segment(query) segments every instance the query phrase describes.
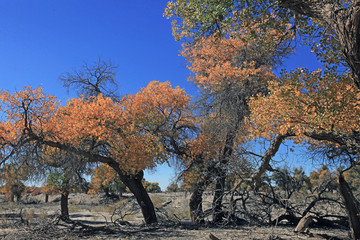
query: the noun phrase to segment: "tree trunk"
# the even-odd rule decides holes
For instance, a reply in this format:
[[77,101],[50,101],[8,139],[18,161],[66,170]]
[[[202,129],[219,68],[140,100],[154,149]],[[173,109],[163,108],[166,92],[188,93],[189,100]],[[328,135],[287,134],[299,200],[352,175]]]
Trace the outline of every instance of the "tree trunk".
[[219,169],[218,172],[218,178],[216,179],[214,196],[212,205],[213,209],[213,222],[218,224],[222,222],[223,220],[224,215],[225,217],[222,207],[222,202],[224,194],[224,189],[226,177],[226,174],[224,170],[223,169]]
[[71,219],[69,218],[68,201],[69,191],[65,190],[66,191],[61,192],[61,214],[60,218],[65,221]]
[[105,197],[110,197],[110,189],[107,187],[102,188],[104,189]]
[[[225,141],[225,145],[222,156],[221,157],[220,165],[219,165],[216,170],[216,174],[217,180],[216,178],[215,190],[212,207],[213,207],[213,222],[216,223],[222,223],[223,219],[225,215],[222,208],[222,202],[225,190],[226,172],[227,166],[230,158],[233,152],[233,149],[235,141],[235,134],[230,130],[227,134]],[[238,129],[238,125],[236,123],[235,130]]]
[[132,175],[124,173],[119,167],[118,164],[111,164],[110,166],[114,168],[119,175],[119,176],[121,180],[129,189],[134,195],[140,207],[146,224],[150,224],[157,223],[157,217],[156,215],[154,206],[147,192],[142,183],[143,175],[143,171],[140,171],[136,174]]
[[191,219],[193,223],[198,224],[203,224],[204,222],[204,215],[202,207],[202,196],[206,186],[205,182],[199,182],[195,187],[190,198],[189,204],[190,212]]
[[18,204],[21,198],[21,195],[20,194],[16,194],[16,201]]
[[346,181],[345,180],[341,173],[340,172],[339,179],[339,189],[344,201],[344,204],[348,215],[351,231],[352,239],[356,240],[360,238],[360,208],[359,203],[354,196],[350,187]]
[[16,195],[12,192],[11,191],[10,198],[10,202],[14,202],[15,196]]
[[32,140],[39,141],[43,143],[48,146],[59,148],[59,149],[69,151],[82,156],[87,157],[94,162],[101,162],[107,164],[115,170],[119,175],[120,179],[130,190],[134,195],[141,208],[144,219],[147,224],[157,223],[157,219],[154,207],[152,202],[148,194],[142,184],[143,175],[143,171],[139,171],[138,173],[134,174],[129,174],[121,170],[118,162],[114,159],[110,157],[105,157],[100,155],[94,154],[89,151],[84,150],[68,145],[62,144],[58,142],[44,140],[43,138],[36,135],[30,129],[26,129],[29,130],[27,133]]

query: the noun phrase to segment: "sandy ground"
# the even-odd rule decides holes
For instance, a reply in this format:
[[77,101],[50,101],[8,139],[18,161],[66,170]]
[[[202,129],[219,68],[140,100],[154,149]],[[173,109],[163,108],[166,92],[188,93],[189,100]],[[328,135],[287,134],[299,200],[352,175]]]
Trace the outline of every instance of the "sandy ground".
[[[294,226],[259,227],[261,226],[243,226],[227,228],[223,228],[208,226],[193,226],[189,221],[188,205],[189,195],[184,193],[160,193],[150,195],[156,207],[160,224],[152,226],[147,226],[143,224],[142,216],[139,208],[130,194],[126,194],[120,201],[114,201],[110,199],[105,199],[100,195],[71,194],[69,202],[70,218],[92,227],[87,229],[80,225],[59,222],[55,225],[60,209],[59,196],[51,196],[48,203],[44,203],[44,195],[25,197],[20,204],[10,204],[4,201],[0,201],[0,239],[101,239],[165,239],[170,240],[187,239],[211,239],[210,235],[220,239],[293,239],[348,239],[348,230],[341,229],[310,228],[310,234],[294,233]],[[117,220],[128,221],[131,225],[120,225]]]

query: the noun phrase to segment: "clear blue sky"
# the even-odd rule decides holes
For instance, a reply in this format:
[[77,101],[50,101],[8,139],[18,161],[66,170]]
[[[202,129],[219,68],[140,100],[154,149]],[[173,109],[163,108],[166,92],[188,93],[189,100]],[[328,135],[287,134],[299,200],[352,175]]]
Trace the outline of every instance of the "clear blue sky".
[[[167,0],[21,0],[1,0],[0,5],[0,73],[1,89],[19,90],[28,85],[36,87],[42,86],[47,93],[54,94],[65,103],[66,98],[76,96],[66,91],[58,80],[59,75],[64,72],[71,71],[81,66],[84,60],[95,61],[99,55],[104,59],[109,59],[119,66],[117,78],[120,86],[119,94],[134,93],[146,85],[151,80],[168,81],[185,89],[190,95],[196,95],[197,91],[195,87],[185,80],[189,73],[186,67],[186,62],[179,54],[182,45],[175,41],[171,34],[170,20],[161,17]],[[145,178],[150,181],[157,181],[164,191],[173,175],[173,169],[161,165],[155,173],[146,173]],[[307,51],[301,51],[288,59],[285,66],[291,69],[314,62],[314,58],[310,56]]]

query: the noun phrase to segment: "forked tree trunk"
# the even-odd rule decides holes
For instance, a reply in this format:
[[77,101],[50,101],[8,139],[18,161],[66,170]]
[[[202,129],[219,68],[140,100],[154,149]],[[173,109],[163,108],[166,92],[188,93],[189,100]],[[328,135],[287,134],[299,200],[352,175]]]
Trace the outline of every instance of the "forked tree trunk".
[[61,215],[60,217],[61,219],[66,221],[70,219],[69,217],[68,202],[69,191],[64,190],[66,191],[61,192]]
[[339,189],[344,201],[345,207],[348,215],[351,231],[352,239],[356,240],[360,239],[360,208],[359,203],[354,196],[350,187],[346,181],[345,180],[342,174],[340,172],[339,179]]

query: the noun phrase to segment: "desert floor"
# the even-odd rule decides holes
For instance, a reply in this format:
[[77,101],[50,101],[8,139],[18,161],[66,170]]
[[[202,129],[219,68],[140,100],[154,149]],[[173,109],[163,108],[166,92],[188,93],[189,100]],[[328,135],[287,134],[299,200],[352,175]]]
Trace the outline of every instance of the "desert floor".
[[169,240],[182,239],[261,239],[335,239],[349,239],[349,230],[342,229],[310,228],[308,234],[294,233],[294,226],[279,225],[274,227],[252,226],[247,225],[232,227],[196,226],[190,223],[188,209],[189,194],[183,193],[155,193],[150,195],[158,212],[159,224],[155,225],[144,225],[139,208],[131,194],[126,194],[119,200],[105,198],[101,195],[71,194],[69,201],[70,218],[77,223],[69,224],[58,220],[60,209],[59,196],[50,196],[48,204],[43,202],[45,198],[42,194],[35,196],[25,196],[20,203],[9,203],[0,196],[0,239],[128,239],[165,239]]

